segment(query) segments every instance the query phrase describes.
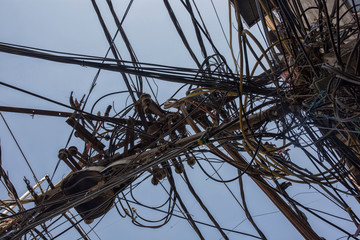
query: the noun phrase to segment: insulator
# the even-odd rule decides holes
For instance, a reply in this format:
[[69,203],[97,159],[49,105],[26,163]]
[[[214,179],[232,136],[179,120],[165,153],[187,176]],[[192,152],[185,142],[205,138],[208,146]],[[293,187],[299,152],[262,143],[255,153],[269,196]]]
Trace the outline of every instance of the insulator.
[[68,158],[68,153],[66,149],[63,148],[59,150],[58,157],[59,159],[64,160]]
[[159,180],[153,176],[151,180],[151,183],[156,186],[157,184],[158,186]]
[[186,160],[188,165],[191,167],[193,167],[196,163],[196,159],[193,157],[188,157]]
[[179,174],[183,173],[184,172],[184,168],[183,164],[176,159],[174,158],[175,159],[171,159],[171,163],[172,162],[175,169],[175,172]]
[[109,105],[108,106],[105,112],[104,116],[107,117],[109,116],[110,111],[112,107],[113,106]]
[[149,94],[145,93],[141,95],[140,98],[141,101],[143,105],[144,107],[144,105],[148,105],[151,101],[151,96]]
[[71,169],[71,170],[75,172],[76,171],[81,169],[81,168],[71,156],[68,151],[64,148],[60,149],[58,154],[58,158],[64,161]]
[[160,172],[162,176],[162,180],[163,179],[167,176],[166,170],[164,168],[160,168]]
[[183,173],[184,172],[184,168],[183,164],[179,164],[175,165],[175,172],[179,174]]
[[[160,181],[161,180],[165,177],[166,177],[166,173],[165,170],[157,166],[154,166],[152,169],[153,176],[158,180]],[[164,173],[165,171],[165,175]]]
[[68,149],[69,154],[72,156],[74,156],[78,154],[78,150],[76,146],[70,146]]

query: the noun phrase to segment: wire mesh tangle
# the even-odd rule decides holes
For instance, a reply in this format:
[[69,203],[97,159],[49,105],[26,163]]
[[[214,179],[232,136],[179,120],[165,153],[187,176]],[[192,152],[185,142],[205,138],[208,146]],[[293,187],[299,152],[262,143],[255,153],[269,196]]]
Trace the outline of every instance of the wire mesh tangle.
[[[101,238],[97,233],[103,220],[114,213],[138,227],[149,228],[163,228],[175,219],[186,220],[198,239],[209,239],[206,229],[214,229],[219,239],[280,239],[261,219],[268,212],[253,213],[255,200],[247,186],[256,186],[259,191],[294,229],[303,239],[358,239],[360,220],[357,213],[360,189],[359,139],[360,129],[360,78],[360,53],[358,1],[322,0],[293,0],[289,1],[269,0],[244,1],[232,0],[222,4],[226,12],[217,11],[221,4],[207,3],[214,11],[211,15],[222,29],[215,33],[224,38],[220,44],[202,12],[203,6],[194,1],[181,0],[182,13],[175,9],[173,1],[164,0],[161,5],[182,49],[191,67],[178,66],[142,61],[136,53],[136,44],[124,26],[135,4],[133,0],[121,11],[109,0],[101,4],[91,0],[91,7],[106,39],[107,53],[104,57],[38,48],[12,43],[0,42],[0,52],[20,58],[24,56],[61,65],[79,65],[95,74],[87,94],[79,100],[71,92],[68,103],[56,100],[45,92],[38,92],[12,82],[0,81],[2,88],[46,102],[52,106],[66,108],[68,112],[0,105],[0,113],[10,112],[66,118],[67,128],[72,131],[63,148],[59,150],[55,169],[43,178],[37,176],[15,137],[5,114],[1,114],[2,120],[21,151],[34,180],[24,179],[27,192],[22,196],[13,182],[15,177],[7,172],[4,156],[0,158],[1,190],[9,194],[1,196],[0,239],[54,239],[64,237],[69,232],[77,232],[77,239]],[[231,227],[218,210],[222,199],[216,199],[214,204],[208,201],[208,188],[202,187],[200,180],[222,188],[241,210],[242,217],[237,219],[238,224]],[[96,93],[100,72],[120,73],[124,88]],[[156,203],[148,200],[149,196],[139,194],[149,188],[160,192]],[[158,86],[164,82],[177,87],[173,94]],[[321,201],[320,205],[309,203],[308,194],[316,195]],[[198,207],[194,215],[189,206],[189,195]],[[159,96],[161,92],[166,92],[166,100]],[[249,228],[240,228],[245,220]],[[55,175],[64,169],[60,178]],[[116,30],[112,37],[112,26]]]

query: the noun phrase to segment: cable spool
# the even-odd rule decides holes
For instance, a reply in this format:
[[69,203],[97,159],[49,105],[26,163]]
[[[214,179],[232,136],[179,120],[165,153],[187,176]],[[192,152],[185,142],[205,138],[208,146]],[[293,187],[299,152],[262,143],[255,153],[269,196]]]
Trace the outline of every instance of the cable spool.
[[[105,181],[101,173],[102,167],[89,167],[89,168],[76,172],[72,174],[64,180],[61,187],[63,191],[66,196],[77,195],[81,195],[85,198],[87,193],[98,188],[105,183]],[[107,190],[100,195],[95,197],[90,200],[75,207],[75,209],[80,215],[84,219],[85,223],[91,223],[94,219],[99,217],[103,215],[109,211],[114,202],[114,194],[113,190]]]

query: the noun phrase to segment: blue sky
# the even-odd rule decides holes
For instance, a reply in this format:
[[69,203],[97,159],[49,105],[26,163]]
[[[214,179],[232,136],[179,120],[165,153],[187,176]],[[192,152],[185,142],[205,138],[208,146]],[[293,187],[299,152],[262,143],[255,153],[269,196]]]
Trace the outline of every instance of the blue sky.
[[[107,42],[90,1],[81,0],[77,1],[63,0],[46,1],[42,0],[27,1],[21,0],[0,0],[0,41],[10,43],[53,50],[98,56],[104,56],[108,49]],[[0,53],[0,81],[11,84],[67,104],[71,90],[78,99],[87,93],[97,70],[84,67],[57,63]],[[195,67],[194,63],[186,51],[169,18],[162,1],[135,1],[123,25],[140,62],[144,62],[185,67]],[[62,118],[23,115],[12,113],[3,113],[38,178],[52,173],[56,165],[58,150],[64,147],[72,130]],[[253,234],[257,234],[248,221],[242,221],[247,217],[223,184],[215,183],[209,180],[196,165],[194,169],[187,167],[187,172],[197,191],[222,227]],[[129,218],[122,219],[113,208],[104,218],[95,229],[97,235],[102,239],[175,239],[196,239],[196,234],[186,221],[175,217],[166,225],[159,229],[147,229],[134,226]],[[270,239],[302,239],[298,233],[250,179],[245,177],[246,196],[251,213],[255,216],[255,220]],[[25,175],[33,183],[33,179],[8,131],[1,121],[0,134],[3,167],[9,174],[20,195],[26,191],[26,187],[22,179]],[[66,111],[66,109],[0,86],[0,105]],[[230,52],[209,0],[199,0],[200,11],[217,47],[231,64]],[[102,71],[94,92],[89,99],[90,104],[106,93],[127,89],[119,73]],[[158,186],[152,186],[149,179],[134,191],[138,199],[149,204],[156,204],[166,197],[166,193]],[[201,53],[192,30],[190,19],[178,1],[170,1],[197,55],[201,60]],[[181,178],[176,176],[179,190],[195,220],[211,223],[191,196]],[[307,186],[300,186],[295,189],[290,188],[289,193],[293,195],[305,192],[309,193],[298,195],[298,199],[312,207],[332,207],[325,205],[320,196],[308,190]],[[180,85],[158,81],[159,102],[163,102],[175,92]],[[104,107],[113,102],[118,111],[127,105],[127,94],[104,100],[97,110],[104,111]],[[226,1],[214,0],[221,20],[228,33],[228,7]],[[117,31],[104,1],[98,1],[112,36]],[[211,228],[198,225],[207,239],[221,239],[221,235]],[[70,170],[61,162],[54,178],[54,182],[60,181]],[[327,225],[316,223],[316,230],[322,236],[331,236],[332,232],[328,230]],[[129,1],[113,1],[119,16],[123,14]],[[222,175],[231,178],[236,176],[236,171],[228,166],[223,166],[220,171]],[[120,37],[115,41],[125,60],[130,60]],[[73,230],[60,239],[76,239],[80,236]],[[238,183],[231,183],[229,186],[239,198]],[[231,233],[229,239],[254,239]],[[151,217],[156,216],[154,212],[139,208],[144,215]],[[7,199],[6,192],[2,188],[0,192],[1,199]],[[70,145],[82,145],[77,139],[72,139]],[[92,232],[91,239],[99,239]],[[89,230],[89,226],[82,224],[85,230]]]

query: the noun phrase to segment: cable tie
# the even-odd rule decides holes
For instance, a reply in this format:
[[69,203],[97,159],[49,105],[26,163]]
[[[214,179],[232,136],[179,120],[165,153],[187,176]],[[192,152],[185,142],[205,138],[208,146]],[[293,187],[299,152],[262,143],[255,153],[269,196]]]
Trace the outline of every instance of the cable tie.
[[197,141],[197,142],[199,145],[199,146],[207,144],[209,142],[204,138],[199,138]]

